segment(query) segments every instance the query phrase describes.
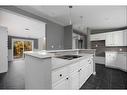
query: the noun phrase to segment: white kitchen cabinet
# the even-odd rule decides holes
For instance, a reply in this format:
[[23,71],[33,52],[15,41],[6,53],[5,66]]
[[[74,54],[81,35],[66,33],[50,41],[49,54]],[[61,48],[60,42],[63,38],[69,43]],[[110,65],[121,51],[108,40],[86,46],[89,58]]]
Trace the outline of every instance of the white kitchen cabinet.
[[111,31],[110,33],[106,33],[106,46],[113,46],[113,35]]
[[90,76],[93,72],[93,57],[89,59],[88,62],[88,79]]
[[106,66],[114,68],[120,69],[124,71],[127,71],[127,53],[125,52],[106,52]]
[[124,46],[127,46],[127,30],[124,30],[124,35],[123,33],[124,36],[123,38],[124,42]]
[[98,34],[94,34],[90,35],[90,41],[93,41],[104,40],[106,39],[106,34],[104,33],[100,33]]
[[[89,60],[88,58],[85,62],[85,65],[82,65],[82,68],[81,66],[79,70],[80,74],[80,88],[84,83],[90,76],[93,72],[93,59],[91,57]],[[83,62],[83,61],[82,60],[82,62]]]
[[118,53],[116,60],[116,68],[118,68],[126,71],[127,69],[126,67],[127,63],[127,53]]
[[125,32],[121,31],[116,31],[118,32],[114,33],[113,37],[114,36],[113,38],[114,46],[124,46],[124,45],[123,41],[124,43],[123,33]]
[[79,88],[79,70],[75,71],[74,73],[70,74],[70,81],[69,79],[70,82],[70,86],[69,84],[70,88],[71,89],[78,90]]
[[87,72],[88,74],[87,69],[88,71],[87,66],[83,66],[85,67],[80,68],[80,78],[79,76],[80,83],[79,81],[80,88],[88,78],[87,75],[88,75]]
[[125,30],[121,31],[117,31],[106,33],[106,46],[127,46],[126,41],[127,43],[126,32],[123,31]]
[[67,90],[69,86],[68,81],[69,83],[68,79],[70,78],[66,77],[60,80],[56,83],[53,85],[52,89],[55,90]]
[[7,46],[8,42],[7,44],[8,39],[8,35],[7,28],[0,26],[0,73],[7,72],[8,70],[8,51],[7,53],[8,47]]
[[80,88],[90,76],[93,72],[93,57],[89,57],[91,58],[87,58],[78,62],[71,64],[71,65],[60,68],[53,71],[52,72],[52,89],[74,89],[76,90]]
[[116,67],[114,66],[116,66],[116,62],[117,52],[106,52],[106,66]]
[[68,68],[64,67],[62,68],[60,68],[56,70],[52,71],[52,83],[54,83],[63,78],[66,77],[68,72]]

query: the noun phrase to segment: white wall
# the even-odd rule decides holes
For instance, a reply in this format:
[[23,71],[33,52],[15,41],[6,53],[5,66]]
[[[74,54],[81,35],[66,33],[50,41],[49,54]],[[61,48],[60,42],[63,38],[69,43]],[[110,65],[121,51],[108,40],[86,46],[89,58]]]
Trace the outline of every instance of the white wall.
[[8,63],[7,59],[8,55],[7,50],[7,28],[3,27],[0,26],[0,73],[7,72],[8,70]]
[[[8,35],[14,36],[25,37],[34,38],[38,38],[45,37],[45,23],[39,21],[34,19],[30,18],[20,15],[10,12],[0,11],[0,25],[4,26],[8,28]],[[28,29],[30,30],[25,30]]]
[[[46,49],[43,47],[45,46],[45,42],[44,41],[46,40],[42,40],[45,38],[45,29],[46,23],[40,21],[32,18],[21,15],[10,11],[4,10],[0,10],[0,25],[3,26],[7,27],[8,29],[8,35],[12,36],[23,37],[30,38],[34,38],[38,39],[38,50]],[[8,60],[11,61],[12,59],[12,49],[9,49],[8,52]]]

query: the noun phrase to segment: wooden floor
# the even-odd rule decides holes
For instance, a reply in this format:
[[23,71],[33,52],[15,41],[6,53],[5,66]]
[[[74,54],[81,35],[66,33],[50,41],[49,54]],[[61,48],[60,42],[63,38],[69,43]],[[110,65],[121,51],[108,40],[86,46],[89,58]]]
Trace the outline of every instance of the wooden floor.
[[[93,75],[89,78],[85,84],[81,87],[81,90],[86,89],[127,89],[127,73],[124,72],[119,70],[107,68],[103,65],[96,64],[96,72],[97,74],[95,76]],[[9,64],[9,69],[7,73],[0,74],[0,89],[25,89],[25,64],[23,60],[19,60],[21,61],[15,61],[12,63],[11,61]]]

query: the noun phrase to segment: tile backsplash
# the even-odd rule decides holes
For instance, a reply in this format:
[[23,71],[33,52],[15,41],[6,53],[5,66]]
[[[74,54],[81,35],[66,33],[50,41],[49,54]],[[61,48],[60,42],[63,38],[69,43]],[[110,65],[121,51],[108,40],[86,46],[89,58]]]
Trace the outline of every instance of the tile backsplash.
[[108,47],[110,46],[106,47],[105,44],[105,40],[100,40],[102,41],[92,41],[91,43],[91,47],[92,49],[96,49],[96,56],[100,56],[104,57],[105,55],[105,51],[114,51],[123,52],[127,52],[127,46],[114,46]]

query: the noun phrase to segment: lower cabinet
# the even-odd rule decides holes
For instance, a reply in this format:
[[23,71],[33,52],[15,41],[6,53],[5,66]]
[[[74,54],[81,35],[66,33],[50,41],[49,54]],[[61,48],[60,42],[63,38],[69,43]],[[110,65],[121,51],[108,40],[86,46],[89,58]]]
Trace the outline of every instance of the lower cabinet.
[[[66,66],[57,70],[53,71],[52,72],[53,75],[57,75],[56,76],[52,76],[53,78],[51,79],[53,79],[52,82],[52,89],[60,90],[58,89],[64,90],[71,89],[78,90],[83,85],[93,72],[93,58],[91,57],[92,58],[85,59],[79,62],[72,64],[68,66]],[[66,71],[69,71],[65,73],[68,73],[66,74],[65,74],[64,70],[65,70],[66,67]],[[63,75],[66,75],[66,76],[63,77]],[[76,69],[72,69],[72,67],[74,68]],[[56,73],[58,74],[54,74],[54,72]],[[61,76],[61,78],[59,77],[57,76]],[[57,81],[54,80],[58,79],[57,80]],[[56,78],[53,77],[58,77]],[[84,66],[83,64],[84,62]],[[74,72],[71,72],[72,71]]]
[[69,84],[70,88],[71,89],[78,90],[79,88],[79,71],[77,71],[71,74],[70,75],[70,81],[69,79],[70,82],[70,86]]
[[87,66],[84,66],[83,68],[82,66],[79,72],[80,76],[79,78],[80,82],[79,80],[79,86],[81,87],[88,78],[87,76],[88,74],[86,73],[88,73],[87,69],[88,71]]
[[127,71],[127,53],[125,52],[106,52],[106,66],[119,69],[125,71]]
[[67,77],[65,78],[64,78],[58,81],[57,83],[53,84],[53,85],[52,89],[57,90],[65,90],[69,89],[69,80],[68,82],[69,78]]
[[116,67],[123,70],[127,71],[127,66],[126,68],[127,62],[127,54],[118,53],[120,54],[117,55],[116,62]]

